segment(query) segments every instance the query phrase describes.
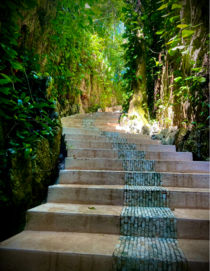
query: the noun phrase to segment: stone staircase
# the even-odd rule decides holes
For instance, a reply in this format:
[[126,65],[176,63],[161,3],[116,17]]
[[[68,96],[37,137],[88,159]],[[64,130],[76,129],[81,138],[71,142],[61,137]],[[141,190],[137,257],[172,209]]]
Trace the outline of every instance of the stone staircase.
[[174,146],[161,145],[161,141],[152,141],[149,136],[128,134],[121,130],[118,124],[119,113],[95,113],[76,115],[62,119],[68,150],[68,156],[65,162],[65,170],[60,171],[59,184],[49,187],[47,203],[34,208],[28,211],[25,231],[5,241],[0,244],[0,271],[7,271],[100,271],[133,271],[140,270],[144,271],[193,270],[209,270],[209,162],[192,162],[192,153],[177,153]]

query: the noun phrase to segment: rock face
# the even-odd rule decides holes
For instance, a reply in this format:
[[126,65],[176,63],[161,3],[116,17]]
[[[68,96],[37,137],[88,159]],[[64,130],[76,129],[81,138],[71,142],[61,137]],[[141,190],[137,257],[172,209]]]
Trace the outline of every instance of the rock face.
[[157,139],[162,141],[160,142],[164,145],[174,145],[176,132],[177,132],[177,127],[171,127],[167,129],[164,129],[158,134],[154,136],[153,135],[153,139]]
[[177,148],[177,151],[192,152],[194,160],[201,161],[209,161],[209,128],[204,128],[203,125],[198,125],[197,127],[193,128],[191,132],[184,128],[179,129],[175,136],[175,144]]
[[1,229],[0,240],[7,238],[22,230],[25,224],[25,214],[28,209],[41,203],[47,194],[47,188],[53,181],[57,172],[57,165],[59,157],[61,137],[62,130],[58,126],[54,132],[55,136],[51,141],[43,138],[37,143],[37,147],[34,152],[33,159],[29,158],[25,159],[23,153],[19,152],[11,156],[8,168],[4,169],[7,173],[0,182],[0,210],[1,216],[4,221],[1,225]]

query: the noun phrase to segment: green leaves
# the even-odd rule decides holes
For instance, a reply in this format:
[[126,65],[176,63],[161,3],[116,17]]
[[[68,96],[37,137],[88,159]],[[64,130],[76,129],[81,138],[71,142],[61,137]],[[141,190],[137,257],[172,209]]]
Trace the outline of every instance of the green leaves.
[[29,102],[30,98],[29,96],[28,96],[24,98],[23,103],[25,103]]
[[170,18],[170,22],[173,23],[175,20],[180,19],[180,15],[176,16]]
[[183,38],[188,37],[194,34],[194,30],[183,30],[182,32],[182,36]]
[[166,29],[162,29],[156,32],[157,35],[161,35],[165,30]]
[[6,95],[8,95],[10,92],[10,88],[6,87],[0,87],[0,92]]
[[183,28],[181,29],[188,27],[188,25],[186,24],[180,24],[176,26],[179,28]]
[[176,77],[178,78],[174,78],[174,80],[176,83],[182,80],[182,77]]
[[8,84],[10,81],[11,83],[11,80],[5,79],[0,79],[0,83],[1,85]]
[[0,84],[3,84],[1,85],[6,84],[7,84],[13,81],[10,79],[11,78],[6,75],[2,73],[0,73],[5,79],[0,79]]
[[14,69],[19,70],[23,69],[23,67],[18,63],[20,62],[16,62],[10,61],[11,64]]
[[177,9],[181,9],[182,7],[182,5],[178,4],[173,4],[172,6],[172,10]]
[[24,151],[24,158],[27,159],[32,151],[32,149],[26,148]]
[[167,4],[164,4],[160,7],[156,10],[162,10],[166,8],[167,6],[168,8],[169,3],[165,3]]

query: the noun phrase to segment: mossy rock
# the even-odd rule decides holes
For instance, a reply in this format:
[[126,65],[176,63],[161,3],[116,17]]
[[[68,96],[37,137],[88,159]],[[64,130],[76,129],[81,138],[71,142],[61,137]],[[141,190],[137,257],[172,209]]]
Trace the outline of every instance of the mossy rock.
[[181,152],[182,151],[183,151],[184,142],[188,136],[189,135],[189,131],[185,128],[184,127],[180,128],[177,132],[175,136],[175,142],[176,150]]
[[209,128],[205,128],[201,125],[199,125],[192,129],[187,139],[184,143],[183,150],[184,151],[192,152],[193,154],[193,159],[197,161],[208,161],[209,159]]
[[12,200],[14,202],[15,206],[25,206],[22,208],[24,208],[28,209],[29,207],[32,203],[32,165],[31,160],[30,158],[26,159],[25,159],[23,154],[24,153],[20,152],[11,156],[11,163],[12,165],[10,173],[10,184]]

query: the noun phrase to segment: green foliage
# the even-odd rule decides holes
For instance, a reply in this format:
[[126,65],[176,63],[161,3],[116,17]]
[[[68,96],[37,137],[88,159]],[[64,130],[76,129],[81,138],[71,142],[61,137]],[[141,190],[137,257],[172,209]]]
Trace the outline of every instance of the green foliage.
[[1,57],[0,68],[0,106],[0,122],[3,128],[3,135],[0,156],[1,167],[0,172],[6,167],[8,157],[18,151],[23,151],[26,160],[32,154],[37,142],[41,137],[54,138],[54,127],[60,125],[58,119],[58,115],[55,111],[56,100],[53,95],[48,95],[47,90],[51,81],[51,77],[38,76],[36,72],[29,72],[29,62],[27,57],[21,53],[18,47],[19,28],[17,24],[18,19],[22,18],[20,10],[24,11],[33,8],[37,5],[36,1],[13,1],[13,4],[4,0],[1,4],[1,36],[0,53]]
[[[136,1],[129,1],[124,9],[124,20],[126,28],[126,34],[123,36],[128,40],[123,46],[126,51],[125,57],[126,57],[127,72],[125,78],[129,82],[133,82],[135,71],[135,58],[138,57],[141,59],[141,52],[136,52],[135,49],[139,41],[144,42],[147,49],[147,54],[146,58],[147,64],[147,91],[149,110],[152,118],[156,119],[156,113],[163,114],[167,111],[169,106],[173,106],[187,102],[190,102],[192,108],[202,107],[201,115],[208,116],[208,107],[203,89],[206,83],[206,78],[202,75],[207,74],[207,70],[199,62],[195,63],[192,59],[192,53],[190,47],[191,39],[196,33],[198,25],[193,25],[189,22],[189,18],[185,20],[180,18],[180,11],[182,6],[179,0],[170,0],[158,2],[153,0],[141,1],[141,5],[136,4]],[[126,90],[127,95],[124,109],[127,110],[129,106],[129,100],[132,95],[132,84],[129,83]],[[160,100],[158,91],[157,90],[161,81],[164,85],[163,96]],[[167,79],[161,78],[163,65],[166,70]],[[207,42],[206,51],[208,50],[208,40]]]

